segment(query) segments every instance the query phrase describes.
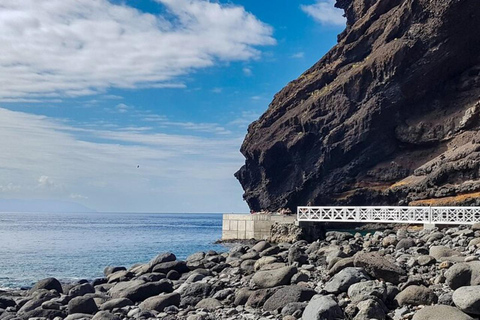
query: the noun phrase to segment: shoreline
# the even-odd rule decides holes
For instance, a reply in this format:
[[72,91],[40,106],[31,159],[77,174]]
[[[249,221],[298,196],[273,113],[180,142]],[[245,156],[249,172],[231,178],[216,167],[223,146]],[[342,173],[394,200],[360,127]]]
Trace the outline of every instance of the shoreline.
[[302,318],[306,320],[315,319],[408,319],[419,320],[452,315],[451,319],[474,319],[480,312],[471,306],[480,303],[480,286],[476,286],[480,272],[480,227],[451,227],[443,230],[387,229],[368,234],[328,231],[325,239],[308,243],[303,240],[292,243],[270,243],[265,241],[229,242],[230,251],[220,253],[212,251],[194,253],[184,260],[177,260],[173,253],[161,253],[147,263],[133,265],[128,269],[124,267],[105,267],[104,277],[91,280],[81,280],[76,283],[61,283],[56,279],[50,278],[39,281],[29,290],[0,291],[0,320],[37,318],[42,319],[172,319],[199,320],[222,319],[273,319],[290,320]]

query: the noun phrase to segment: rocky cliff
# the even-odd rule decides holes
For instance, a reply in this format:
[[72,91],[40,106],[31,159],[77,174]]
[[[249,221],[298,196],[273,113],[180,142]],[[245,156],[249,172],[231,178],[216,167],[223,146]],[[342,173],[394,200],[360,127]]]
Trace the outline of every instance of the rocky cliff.
[[253,210],[267,209],[274,210],[284,207],[294,209],[299,205],[427,205],[480,204],[480,2],[476,0],[337,0],[336,7],[344,9],[347,20],[347,27],[338,37],[338,43],[320,61],[276,94],[268,109],[258,120],[251,124],[241,150],[246,159],[245,164],[236,174],[245,191],[244,198]]

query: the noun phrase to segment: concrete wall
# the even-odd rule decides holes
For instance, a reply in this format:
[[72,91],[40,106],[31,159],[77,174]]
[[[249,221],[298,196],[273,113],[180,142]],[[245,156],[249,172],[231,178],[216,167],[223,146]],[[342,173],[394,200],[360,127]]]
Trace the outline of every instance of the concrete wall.
[[252,239],[263,240],[270,236],[270,228],[275,222],[282,223],[289,223],[293,224],[296,220],[296,216],[273,215],[251,214],[224,214],[223,217],[222,236],[222,240],[234,240],[236,239],[241,240]]

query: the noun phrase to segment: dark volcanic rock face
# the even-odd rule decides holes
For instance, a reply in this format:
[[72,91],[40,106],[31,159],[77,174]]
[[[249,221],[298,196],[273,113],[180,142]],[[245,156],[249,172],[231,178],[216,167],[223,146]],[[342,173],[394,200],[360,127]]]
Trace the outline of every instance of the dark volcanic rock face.
[[245,164],[236,174],[245,191],[244,197],[253,210],[287,208],[294,209],[299,205],[430,204],[480,204],[480,138],[479,127],[480,105],[480,8],[478,0],[337,0],[336,6],[344,9],[348,21],[346,29],[338,37],[339,42],[320,61],[277,94],[264,115],[250,126],[241,150],[246,159]]

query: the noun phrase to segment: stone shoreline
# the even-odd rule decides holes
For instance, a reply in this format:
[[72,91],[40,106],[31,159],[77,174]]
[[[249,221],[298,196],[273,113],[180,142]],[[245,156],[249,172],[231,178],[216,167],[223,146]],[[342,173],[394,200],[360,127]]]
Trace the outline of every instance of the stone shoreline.
[[409,319],[418,320],[437,319],[454,320],[480,319],[480,225],[469,227],[457,227],[430,230],[388,229],[364,235],[333,231],[327,233],[326,239],[308,243],[303,240],[292,243],[271,243],[263,241],[233,245],[229,252],[219,253],[212,251],[195,253],[182,262],[171,253],[162,253],[147,263],[133,266],[129,269],[122,267],[107,267],[104,271],[105,277],[89,281],[83,280],[73,284],[63,284],[53,278],[41,280],[31,290],[0,292],[0,320],[25,319],[87,319],[102,320],[125,319],[174,319],[197,320],[224,319],[275,319],[292,320],[301,318],[307,320],[352,319],[356,320],[379,319]]

